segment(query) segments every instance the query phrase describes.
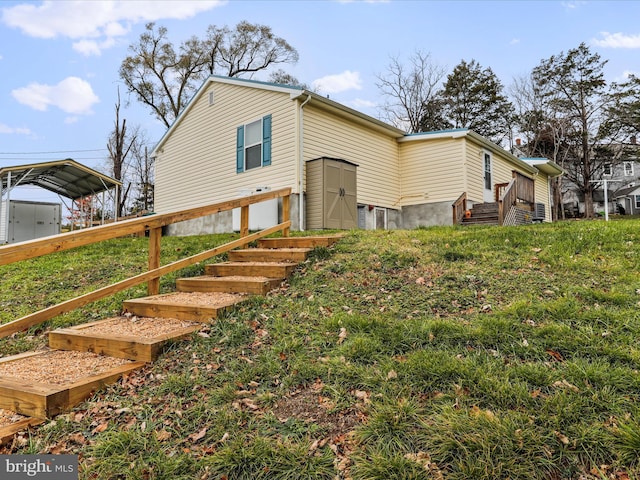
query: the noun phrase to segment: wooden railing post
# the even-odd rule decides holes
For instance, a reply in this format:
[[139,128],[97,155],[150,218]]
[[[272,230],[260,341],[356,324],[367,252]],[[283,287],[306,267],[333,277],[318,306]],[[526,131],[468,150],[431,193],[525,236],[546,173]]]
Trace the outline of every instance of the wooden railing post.
[[[287,223],[290,219],[290,195],[285,195],[287,196],[282,197],[282,223]],[[282,232],[283,237],[288,237],[290,233],[290,228],[285,228]]]
[[[160,255],[161,245],[162,227],[154,228],[149,230],[149,240],[148,263],[148,270],[154,270],[160,267]],[[160,277],[154,278],[148,281],[148,295],[155,295],[159,294],[160,288]]]
[[240,237],[246,237],[249,233],[249,205],[241,206]]

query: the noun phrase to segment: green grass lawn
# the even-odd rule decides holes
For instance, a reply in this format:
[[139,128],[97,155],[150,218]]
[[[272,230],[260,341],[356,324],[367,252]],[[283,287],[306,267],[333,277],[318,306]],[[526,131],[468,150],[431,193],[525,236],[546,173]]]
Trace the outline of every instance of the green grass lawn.
[[[353,231],[332,249],[320,248],[292,277],[286,287],[264,297],[255,297],[188,340],[174,343],[156,363],[99,393],[67,415],[60,416],[0,453],[79,453],[82,479],[462,479],[638,479],[640,470],[640,219],[570,222],[519,227],[432,228],[407,231]],[[5,322],[87,290],[140,272],[146,262],[146,239],[124,239],[1,268],[0,322]],[[11,354],[42,346],[45,329],[114,315],[124,298],[145,295],[143,286],[58,318],[49,324],[0,342],[0,353]],[[163,264],[228,240],[220,236],[163,239]],[[162,280],[162,291],[169,291],[176,276]],[[202,266],[181,273],[196,276]]]

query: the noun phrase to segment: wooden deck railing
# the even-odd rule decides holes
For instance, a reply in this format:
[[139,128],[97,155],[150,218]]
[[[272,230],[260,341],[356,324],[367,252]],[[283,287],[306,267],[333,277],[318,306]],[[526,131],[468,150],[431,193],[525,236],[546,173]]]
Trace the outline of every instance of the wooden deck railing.
[[498,224],[503,225],[505,217],[511,208],[511,207],[515,205],[517,201],[517,179],[514,177],[504,190],[501,196],[498,201]]
[[[0,247],[0,265],[5,265],[112,239],[149,231],[148,271],[119,282],[47,308],[0,326],[0,338],[7,336],[48,320],[58,315],[74,310],[87,304],[140,284],[147,282],[149,295],[159,294],[160,277],[244,245],[275,232],[281,231],[284,237],[289,235],[291,223],[289,217],[291,188],[286,188],[177,212],[153,215],[25,242]],[[214,248],[160,267],[160,259],[162,228],[172,224],[234,209],[241,208],[240,229],[240,238]],[[282,198],[282,223],[249,235],[249,205],[278,198]]]
[[467,210],[467,193],[464,191],[452,205],[453,213],[453,225],[461,224],[466,210]]
[[514,171],[513,176],[517,183],[517,199],[528,204],[533,205],[535,202],[535,185],[534,180],[524,175]]

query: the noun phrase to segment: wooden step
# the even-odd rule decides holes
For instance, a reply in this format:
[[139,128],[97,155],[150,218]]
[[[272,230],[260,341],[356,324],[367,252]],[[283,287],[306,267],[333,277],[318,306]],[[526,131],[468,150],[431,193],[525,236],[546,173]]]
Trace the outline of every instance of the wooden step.
[[[231,308],[236,304],[246,299],[245,292],[241,292],[225,290],[208,290],[189,289],[180,291],[180,293],[173,293],[128,300],[123,303],[123,310],[134,315],[145,317],[166,317],[199,322],[209,322],[215,319],[223,312]],[[191,278],[187,279],[179,279],[176,283],[184,285],[187,280],[195,280]]]
[[344,235],[331,235],[327,236],[292,237],[266,238],[258,240],[258,246],[261,248],[306,248],[327,247],[332,245],[338,241]]
[[27,430],[29,427],[39,425],[45,422],[43,421],[45,420],[31,417],[24,417],[19,420],[13,423],[7,424],[9,425],[0,426],[0,446],[7,444],[12,442],[16,434],[21,431]]
[[234,250],[228,252],[228,260],[234,262],[281,262],[285,261],[292,262],[301,262],[305,261],[312,250],[311,248],[248,248],[250,249]]
[[201,325],[171,318],[159,318],[131,316],[127,317],[122,316],[98,321],[53,331],[49,333],[49,347],[55,349],[91,352],[112,357],[148,362],[152,362],[158,357],[166,343],[189,335],[200,329]]
[[[143,367],[147,363],[118,359],[112,359],[84,352],[66,352],[54,350],[29,352],[0,359],[0,408],[11,410],[17,413],[37,418],[49,418],[69,410],[92,395],[94,391],[117,381],[122,375]],[[48,380],[44,377],[49,371],[59,376],[59,380]],[[74,362],[74,367],[80,372],[76,375],[70,375],[69,361]],[[42,364],[47,364],[44,374]],[[64,362],[64,358],[71,359]],[[37,378],[44,378],[40,382]]]
[[289,276],[296,267],[297,263],[287,262],[222,262],[224,263],[211,264],[205,266],[205,275],[225,277],[223,276],[258,276],[283,279]]
[[242,293],[258,295],[263,295],[276,288],[282,283],[283,278],[270,278],[262,276],[231,276],[227,277],[211,276],[202,276],[198,277],[178,279],[176,282],[176,289],[181,292],[214,292],[237,293]]

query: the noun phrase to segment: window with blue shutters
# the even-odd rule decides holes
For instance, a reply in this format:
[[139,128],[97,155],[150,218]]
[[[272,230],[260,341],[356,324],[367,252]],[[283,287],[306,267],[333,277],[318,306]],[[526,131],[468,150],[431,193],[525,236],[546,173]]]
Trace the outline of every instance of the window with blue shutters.
[[238,173],[255,168],[271,165],[271,114],[260,119],[238,127],[237,132],[236,165]]

